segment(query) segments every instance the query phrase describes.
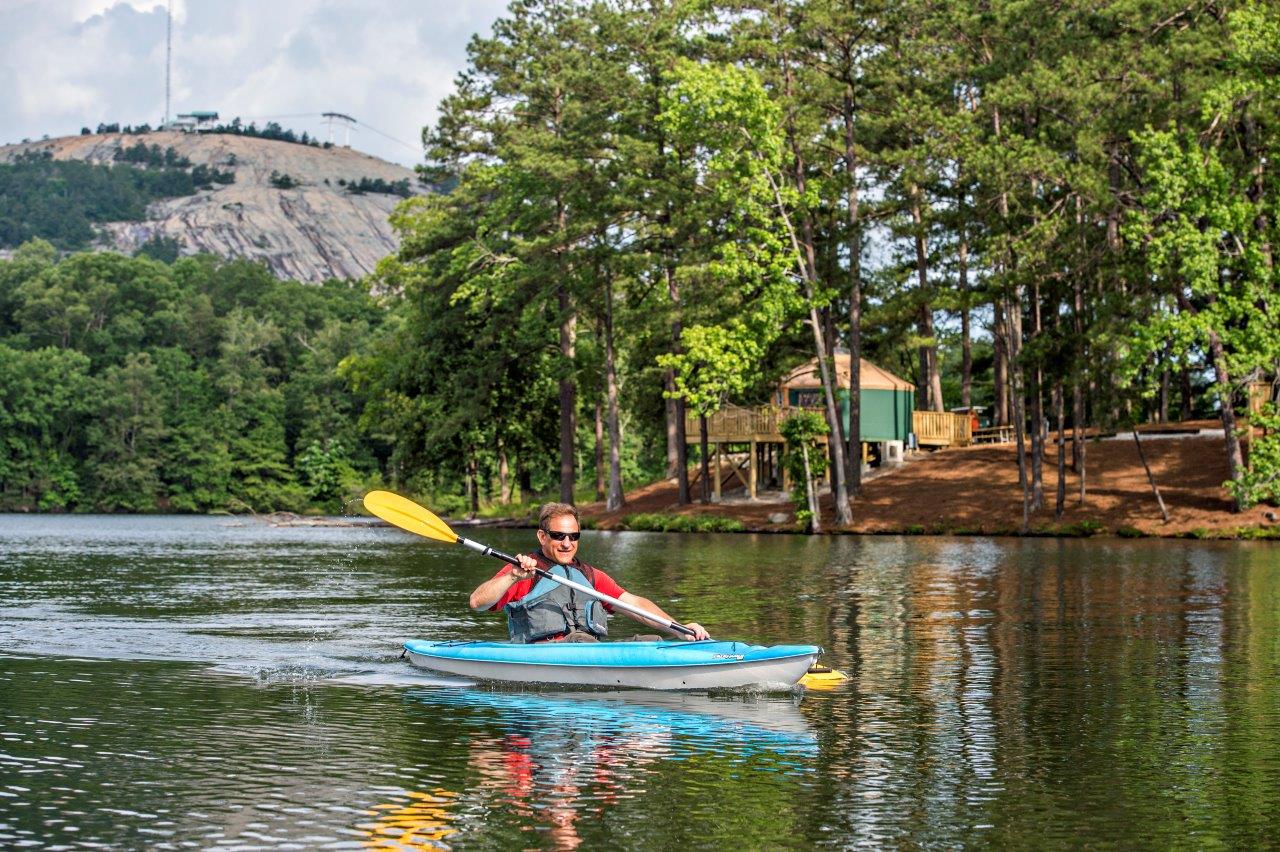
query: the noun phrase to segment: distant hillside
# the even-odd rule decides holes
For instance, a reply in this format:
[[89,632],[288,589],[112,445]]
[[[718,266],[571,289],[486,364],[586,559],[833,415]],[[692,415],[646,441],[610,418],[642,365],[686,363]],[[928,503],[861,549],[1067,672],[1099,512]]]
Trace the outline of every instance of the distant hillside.
[[[102,212],[100,203],[91,204],[96,244],[128,253],[155,239],[176,240],[183,254],[206,252],[223,257],[264,261],[278,277],[310,281],[364,276],[384,257],[398,248],[386,219],[403,194],[425,194],[412,170],[345,148],[324,148],[245,136],[155,132],[139,135],[113,133],[74,136],[0,147],[0,164],[47,154],[55,161],[75,161],[127,169],[195,173],[195,181],[164,181],[169,192],[152,190],[157,181],[140,182],[139,192],[172,196],[150,201],[141,217],[120,221],[103,221],[137,214],[140,205],[115,205],[117,211]],[[50,220],[65,193],[50,194],[27,228],[39,231],[39,220]],[[139,143],[155,148],[169,163],[150,163],[137,152]],[[96,169],[94,191],[113,190],[126,182],[101,180],[102,169]],[[50,175],[50,181],[63,181],[62,175]]]

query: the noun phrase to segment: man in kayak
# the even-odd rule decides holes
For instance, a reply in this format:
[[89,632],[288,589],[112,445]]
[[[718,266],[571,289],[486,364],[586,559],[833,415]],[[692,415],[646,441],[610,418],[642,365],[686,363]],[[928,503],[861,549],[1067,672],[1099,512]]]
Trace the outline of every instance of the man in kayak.
[[[547,641],[598,641],[607,635],[607,612],[614,612],[609,605],[548,579],[535,580],[535,569],[539,568],[577,582],[646,612],[667,623],[673,620],[652,601],[625,591],[606,573],[579,560],[577,554],[580,532],[579,513],[573,505],[549,502],[541,508],[537,536],[541,550],[518,556],[519,564],[506,564],[498,573],[475,589],[470,596],[470,606],[477,611],[506,611],[512,641],[525,643]],[[687,623],[694,634],[690,639],[709,639],[707,631],[698,623]],[[651,628],[666,629],[663,624],[627,614]]]

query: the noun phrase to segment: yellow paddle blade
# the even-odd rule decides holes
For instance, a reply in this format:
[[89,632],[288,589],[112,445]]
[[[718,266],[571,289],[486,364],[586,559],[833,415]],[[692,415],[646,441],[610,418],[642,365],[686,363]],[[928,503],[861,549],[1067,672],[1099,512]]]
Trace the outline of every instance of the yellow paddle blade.
[[445,543],[456,543],[459,537],[438,517],[428,509],[406,498],[387,491],[372,491],[364,496],[363,501],[365,508],[374,515],[404,530]]

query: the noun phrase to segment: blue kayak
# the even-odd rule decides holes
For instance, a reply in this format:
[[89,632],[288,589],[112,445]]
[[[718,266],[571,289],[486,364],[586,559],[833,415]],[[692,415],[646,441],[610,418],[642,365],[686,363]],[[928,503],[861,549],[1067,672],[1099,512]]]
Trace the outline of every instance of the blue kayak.
[[474,678],[534,683],[545,683],[675,690],[749,687],[766,688],[788,688],[799,681],[823,651],[814,645],[757,646],[735,641],[684,641],[514,644],[499,642],[436,642],[413,640],[404,644],[411,663],[425,668]]

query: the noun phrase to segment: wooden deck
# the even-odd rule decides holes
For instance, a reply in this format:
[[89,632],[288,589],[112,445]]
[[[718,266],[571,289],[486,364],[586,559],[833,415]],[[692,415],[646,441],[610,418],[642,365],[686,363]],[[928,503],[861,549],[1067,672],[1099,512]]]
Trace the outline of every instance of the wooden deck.
[[971,419],[968,415],[945,412],[921,411],[912,411],[913,427],[917,442],[921,446],[945,447],[950,446],[967,446],[974,442],[971,430]]
[[[752,408],[729,405],[707,417],[709,443],[785,443],[779,428],[780,421],[793,409],[782,409],[771,406]],[[696,444],[700,439],[700,425],[698,415],[687,413],[685,426],[687,443]],[[826,440],[824,436],[818,440]]]

